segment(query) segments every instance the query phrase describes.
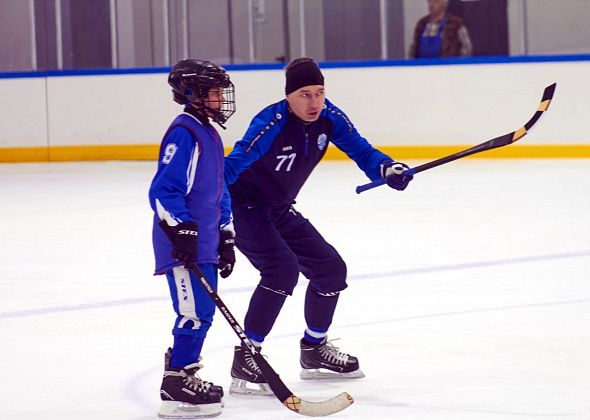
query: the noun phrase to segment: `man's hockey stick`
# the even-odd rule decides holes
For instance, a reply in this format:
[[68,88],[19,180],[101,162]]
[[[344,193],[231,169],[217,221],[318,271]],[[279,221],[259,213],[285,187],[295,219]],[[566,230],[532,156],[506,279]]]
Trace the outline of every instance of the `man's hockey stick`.
[[[503,135],[470,148],[442,158],[403,171],[405,175],[412,175],[447,163],[470,155],[511,144],[519,140],[526,135],[548,108],[555,92],[556,82],[545,88],[540,105],[535,113],[529,121],[524,126],[513,132]],[[384,184],[387,182],[385,178],[381,178],[371,182],[357,187],[356,192],[357,194]]]
[[[260,369],[270,388],[278,399],[290,410],[305,416],[317,417],[330,415],[343,410],[352,404],[354,401],[351,395],[345,392],[327,400],[314,402],[304,400],[292,393],[287,387],[265,358],[260,353],[244,332],[240,325],[216,292],[210,285],[196,264],[192,264],[185,267],[197,276],[203,287],[236,334],[239,338],[241,342],[251,353],[254,360]],[[173,233],[169,225],[164,220],[159,224],[170,240],[173,241]]]

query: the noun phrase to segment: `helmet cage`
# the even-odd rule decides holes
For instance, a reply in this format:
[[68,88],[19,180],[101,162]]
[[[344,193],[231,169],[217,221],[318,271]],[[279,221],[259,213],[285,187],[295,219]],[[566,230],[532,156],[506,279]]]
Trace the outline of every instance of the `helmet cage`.
[[[168,81],[172,88],[174,101],[180,104],[184,105],[189,103],[199,109],[204,109],[209,117],[215,122],[221,125],[225,123],[229,117],[235,113],[235,88],[229,77],[223,68],[209,61],[193,60],[185,60],[181,68],[173,68],[169,76]],[[218,107],[212,107],[206,104],[210,90],[221,87],[222,91],[220,96],[222,99]]]
[[[206,76],[196,76],[196,81],[193,74],[182,75],[182,79],[191,79],[191,81],[186,80],[187,87],[183,96],[187,99],[185,103],[190,103],[199,108],[204,108],[215,123],[224,124],[235,112],[235,88],[228,76],[223,85],[217,85],[213,83],[206,84],[197,82],[199,79],[210,78]],[[220,101],[219,107],[212,108],[206,104],[209,95],[209,91],[217,88],[222,88],[220,97],[224,98]]]

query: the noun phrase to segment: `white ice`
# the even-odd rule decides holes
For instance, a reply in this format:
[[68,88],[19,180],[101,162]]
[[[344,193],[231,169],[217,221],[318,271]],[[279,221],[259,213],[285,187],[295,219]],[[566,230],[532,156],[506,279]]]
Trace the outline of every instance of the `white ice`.
[[[348,390],[356,402],[333,419],[459,420],[590,419],[590,160],[462,160],[418,174],[404,193],[381,187],[356,196],[353,188],[367,179],[351,162],[322,162],[301,193],[297,206],[339,251],[349,266],[349,287],[342,295],[330,336],[342,350],[358,356],[367,378],[344,382],[306,382],[299,380],[298,341],[304,328],[303,311],[304,278],[288,300],[264,348],[272,365],[296,395],[308,400],[322,400]],[[0,164],[0,419],[18,420],[101,420],[108,419],[139,420],[156,419],[164,351],[171,343],[172,310],[164,278],[152,276],[151,215],[146,193],[155,169],[155,162]],[[233,348],[239,341],[218,312],[204,349],[202,377],[228,388]],[[221,419],[294,419],[301,417],[285,409],[276,398],[227,396]],[[259,275],[240,254],[234,275],[221,282],[219,294],[241,322]]]

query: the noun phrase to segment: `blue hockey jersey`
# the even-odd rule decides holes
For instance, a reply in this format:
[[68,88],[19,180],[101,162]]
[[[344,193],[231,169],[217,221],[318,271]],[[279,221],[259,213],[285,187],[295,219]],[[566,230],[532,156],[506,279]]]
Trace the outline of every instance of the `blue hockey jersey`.
[[267,107],[254,117],[244,137],[236,143],[234,148],[225,160],[225,179],[232,196],[232,200],[250,205],[279,206],[291,204],[316,166],[326,153],[329,143],[333,144],[349,156],[371,180],[380,179],[380,164],[393,159],[371,146],[368,141],[359,134],[344,112],[327,100],[318,120],[311,123],[304,122],[292,114],[285,99]]
[[198,224],[198,250],[197,263],[218,263],[219,228],[222,220],[226,223],[230,220],[229,197],[223,178],[224,152],[222,142],[218,133],[211,125],[205,126],[195,117],[187,112],[178,116],[167,130],[160,147],[158,169],[150,187],[149,194],[150,205],[154,211],[153,230],[152,237],[156,263],[155,273],[160,275],[180,263],[171,257],[172,244],[159,225],[161,220],[165,220],[171,227],[181,222],[192,220]]

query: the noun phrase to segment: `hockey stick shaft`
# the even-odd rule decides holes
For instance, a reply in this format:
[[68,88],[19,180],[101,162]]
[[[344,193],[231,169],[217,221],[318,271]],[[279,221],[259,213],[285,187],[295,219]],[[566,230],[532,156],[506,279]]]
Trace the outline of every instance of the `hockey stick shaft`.
[[[279,400],[290,410],[303,415],[312,417],[325,416],[338,412],[346,408],[352,404],[353,400],[349,393],[344,392],[326,401],[314,402],[305,401],[292,393],[280,378],[264,357],[257,349],[250,339],[246,336],[243,329],[214,289],[210,285],[206,278],[196,264],[184,265],[190,271],[197,277],[205,290],[229,324],[239,338],[242,344],[249,350],[272,391]],[[160,226],[172,242],[174,235],[171,228],[165,221],[161,221]]]
[[[548,108],[555,92],[556,83],[545,87],[541,102],[533,117],[523,126],[517,130],[484,142],[470,148],[453,154],[409,169],[404,171],[404,175],[410,176],[423,171],[478,153],[509,145],[519,140],[526,135]],[[357,187],[356,190],[357,194],[387,183],[386,178],[381,178]]]

